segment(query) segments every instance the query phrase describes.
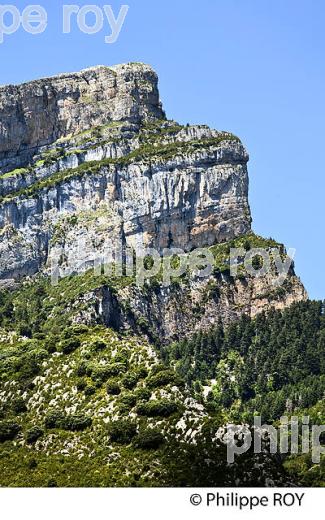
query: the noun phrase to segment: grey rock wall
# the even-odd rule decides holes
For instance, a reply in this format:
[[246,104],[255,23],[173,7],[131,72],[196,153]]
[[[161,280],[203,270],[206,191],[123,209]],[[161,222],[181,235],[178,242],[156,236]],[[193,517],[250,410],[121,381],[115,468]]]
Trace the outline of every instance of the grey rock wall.
[[56,77],[38,80],[16,86],[11,85],[0,87],[0,171],[6,171],[7,167],[23,165],[42,146],[50,144],[60,138],[78,133],[95,126],[100,126],[111,121],[124,121],[139,122],[156,118],[164,118],[157,85],[158,77],[151,67],[141,64],[127,64],[110,67],[101,66],[87,69],[77,73],[65,74]]

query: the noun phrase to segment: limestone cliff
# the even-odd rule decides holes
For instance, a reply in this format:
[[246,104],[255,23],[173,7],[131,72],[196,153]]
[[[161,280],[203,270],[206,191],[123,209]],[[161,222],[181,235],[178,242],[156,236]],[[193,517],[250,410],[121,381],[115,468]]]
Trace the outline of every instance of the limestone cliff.
[[[205,126],[182,126],[172,121],[166,121],[159,99],[156,73],[149,67],[138,63],[113,67],[100,67],[73,74],[37,81],[17,87],[3,87],[0,92],[1,121],[0,130],[0,152],[2,172],[0,179],[0,233],[0,278],[15,278],[36,273],[52,257],[61,257],[60,264],[64,266],[68,257],[75,259],[80,240],[87,239],[101,255],[112,243],[137,247],[149,246],[159,249],[172,246],[188,250],[226,240],[249,231],[251,221],[248,199],[247,153],[238,138],[229,133],[212,130]],[[73,216],[74,226],[68,225]]]
[[5,171],[10,167],[25,164],[40,147],[52,143],[62,137],[82,132],[92,127],[106,124],[111,121],[131,121],[136,123],[155,118],[163,118],[164,114],[159,99],[156,74],[151,68],[142,64],[131,64],[112,67],[100,66],[84,70],[78,73],[64,74],[56,77],[39,80],[17,86],[5,86],[0,88],[0,170]]
[[[186,251],[231,240],[251,232],[251,217],[248,199],[247,152],[238,138],[230,133],[213,130],[205,126],[182,126],[166,119],[159,98],[156,73],[148,66],[137,63],[112,67],[97,67],[80,72],[32,82],[19,86],[7,86],[0,89],[0,243],[0,280],[17,279],[44,269],[47,273],[53,262],[57,263],[62,276],[77,269],[82,250],[84,265],[91,267],[95,256],[105,259],[106,251],[130,246],[138,251],[145,247],[163,248],[178,247]],[[211,305],[204,320],[196,320],[195,327],[204,328],[219,317],[226,319],[247,312],[251,315],[269,306],[258,294],[273,292],[270,279],[261,290],[254,281],[245,292],[240,282],[230,287],[216,305]],[[158,316],[152,328],[166,327],[165,336],[171,338],[187,328],[185,311],[182,319],[175,317],[169,307],[174,305],[172,294],[162,293],[156,301]],[[290,286],[278,307],[306,297],[303,287],[292,271]],[[183,290],[184,310],[189,301],[203,305],[198,296],[205,287],[192,283],[190,296]],[[135,314],[139,313],[136,302],[143,301],[140,305],[147,319],[155,320],[155,300],[145,313],[143,299],[130,294]],[[164,326],[159,316],[165,314]]]

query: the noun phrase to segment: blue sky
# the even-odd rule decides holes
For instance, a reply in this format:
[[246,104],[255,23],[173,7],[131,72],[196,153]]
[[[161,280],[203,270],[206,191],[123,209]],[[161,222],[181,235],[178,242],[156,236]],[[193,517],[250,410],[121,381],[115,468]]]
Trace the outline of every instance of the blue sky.
[[[36,36],[25,33],[22,29],[10,36],[0,46],[0,84],[15,83],[62,72],[78,70],[92,65],[139,61],[150,63],[159,72],[161,97],[168,116],[183,123],[206,123],[219,129],[232,131],[241,137],[250,154],[250,201],[252,209],[254,230],[265,237],[271,236],[296,250],[296,269],[312,298],[325,298],[323,219],[325,176],[324,156],[325,124],[325,2],[321,0],[203,0],[199,2],[188,0],[123,0],[130,8],[117,43],[105,44],[103,38],[111,33],[107,21],[102,31],[95,35],[84,35],[73,22],[71,35],[62,35],[62,5],[70,2],[58,0],[30,2],[13,0],[6,3],[15,5],[21,10],[30,3],[39,3],[48,11],[48,27],[44,33]],[[95,3],[99,6],[110,4],[116,14],[123,2],[99,0]],[[96,2],[73,0],[73,4],[82,6]]]

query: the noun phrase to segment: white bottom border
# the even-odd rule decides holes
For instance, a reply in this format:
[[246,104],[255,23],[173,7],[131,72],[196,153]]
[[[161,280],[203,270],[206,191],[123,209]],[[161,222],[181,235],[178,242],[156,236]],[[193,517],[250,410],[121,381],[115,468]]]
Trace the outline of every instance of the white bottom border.
[[9,518],[13,520],[88,520],[93,519],[108,520],[112,518],[148,520],[176,520],[184,518],[188,520],[206,518],[234,520],[238,519],[273,518],[297,519],[304,518],[322,518],[325,502],[325,489],[307,488],[202,488],[162,489],[137,489],[125,488],[123,489],[0,489],[1,511],[1,518]]

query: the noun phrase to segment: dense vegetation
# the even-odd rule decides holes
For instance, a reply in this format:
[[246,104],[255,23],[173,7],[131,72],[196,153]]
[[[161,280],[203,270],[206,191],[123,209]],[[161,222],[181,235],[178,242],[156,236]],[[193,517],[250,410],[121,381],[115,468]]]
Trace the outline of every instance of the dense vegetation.
[[[262,485],[270,475],[279,482],[286,482],[284,471],[275,460],[264,455],[257,459],[248,454],[237,464],[226,470],[225,447],[212,442],[213,436],[220,423],[203,412],[203,407],[194,402],[182,378],[159,361],[159,357],[145,341],[129,336],[122,336],[102,327],[89,327],[82,325],[74,325],[57,332],[55,338],[36,332],[31,339],[1,330],[0,347],[0,457],[2,470],[0,484],[6,486],[159,486],[230,485],[238,480],[249,485]],[[188,442],[197,425],[202,426],[194,443]],[[257,471],[255,466],[258,459],[261,463]]]
[[[225,329],[221,323],[206,333],[197,333],[189,340],[184,340],[169,346],[162,353],[166,363],[173,366],[192,388],[194,394],[198,400],[203,400],[211,416],[224,417],[236,423],[247,422],[252,425],[254,416],[259,415],[264,423],[277,425],[281,416],[309,417],[309,426],[325,424],[325,303],[320,301],[308,301],[297,303],[282,311],[270,311],[267,315],[262,313],[252,320],[245,316]],[[320,464],[313,464],[310,453],[288,456],[284,462],[284,467],[304,485],[324,486],[325,464],[323,458]]]
[[167,363],[175,364],[177,372],[199,393],[203,384],[211,384],[210,407],[226,409],[236,417],[252,418],[254,413],[262,414],[264,420],[273,422],[285,412],[292,412],[296,409],[303,409],[314,405],[322,398],[325,390],[325,306],[323,302],[308,301],[296,303],[283,311],[271,311],[267,314],[262,313],[252,320],[245,316],[225,329],[220,323],[207,333],[197,333],[189,340],[183,340],[164,349],[164,356]]
[[[131,278],[92,277],[89,272],[81,276],[65,278],[53,287],[44,276],[25,282],[17,291],[0,291],[0,456],[3,469],[1,485],[140,485],[229,485],[237,481],[249,485],[263,485],[266,471],[279,482],[295,481],[311,485],[324,485],[324,463],[314,465],[309,454],[287,457],[282,464],[271,458],[264,458],[260,473],[255,473],[253,457],[248,453],[235,466],[225,469],[225,449],[212,443],[216,430],[228,421],[251,423],[255,414],[261,414],[264,421],[276,424],[281,415],[310,415],[311,424],[323,424],[325,419],[323,399],[325,387],[325,303],[309,301],[297,303],[284,310],[260,314],[253,320],[245,316],[226,328],[220,322],[209,331],[195,334],[192,338],[166,346],[149,344],[145,339],[98,326],[73,323],[76,311],[83,313],[83,295],[105,283],[113,292],[133,282]],[[214,249],[217,271],[227,268],[228,245],[222,244]],[[248,248],[262,243],[259,237],[251,235],[239,239],[234,243]],[[188,441],[197,427],[199,432],[194,445]],[[272,248],[274,242],[270,239],[262,244]],[[213,465],[201,464],[203,460],[214,460]]]

